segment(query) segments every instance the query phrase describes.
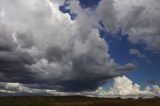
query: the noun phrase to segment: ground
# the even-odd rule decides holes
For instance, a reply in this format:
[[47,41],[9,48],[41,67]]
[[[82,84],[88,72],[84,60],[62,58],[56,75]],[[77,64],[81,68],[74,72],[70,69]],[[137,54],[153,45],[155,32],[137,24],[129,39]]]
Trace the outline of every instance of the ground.
[[114,99],[102,98],[95,98],[79,96],[14,96],[10,97],[0,97],[0,106],[160,106],[160,98],[146,99],[122,99],[118,98]]

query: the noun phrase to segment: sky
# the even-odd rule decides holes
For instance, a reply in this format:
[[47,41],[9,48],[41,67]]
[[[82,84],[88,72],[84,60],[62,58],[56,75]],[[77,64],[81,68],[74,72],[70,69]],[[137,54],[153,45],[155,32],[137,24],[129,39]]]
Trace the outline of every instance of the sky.
[[147,95],[147,97],[160,96],[160,64],[160,28],[160,6],[159,8],[160,1],[156,0],[87,0],[22,0],[0,0],[0,95],[4,96],[9,95],[25,95],[29,94],[54,95],[69,95],[78,94],[88,96],[110,97],[134,95],[134,97]]

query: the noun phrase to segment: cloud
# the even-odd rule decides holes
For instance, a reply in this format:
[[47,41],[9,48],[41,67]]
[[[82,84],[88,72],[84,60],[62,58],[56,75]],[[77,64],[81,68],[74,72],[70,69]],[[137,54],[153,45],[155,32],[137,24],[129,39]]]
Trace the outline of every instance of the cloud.
[[119,98],[123,99],[130,98],[136,99],[141,98],[145,99],[148,98],[160,97],[160,87],[156,85],[151,86],[147,86],[143,91],[141,88],[141,86],[135,83],[129,79],[125,76],[120,76],[115,78],[114,77],[114,81],[112,86],[107,90],[106,90],[101,87],[100,86],[97,90],[90,92],[83,92],[79,93],[81,94],[92,97],[109,98]]
[[106,42],[102,39],[100,37],[98,29],[93,26],[97,26],[97,21],[94,22],[95,19],[88,16],[87,11],[89,10],[83,10],[79,5],[78,1],[74,1],[70,3],[71,8],[69,8],[79,16],[75,20],[71,20],[69,14],[60,12],[59,7],[63,3],[56,0],[29,0],[25,1],[19,0],[11,1],[13,0],[0,0],[0,41],[0,65],[1,63],[0,72],[0,81],[3,82],[9,83],[8,87],[3,90],[8,89],[9,92],[13,90],[30,89],[49,89],[60,91],[75,92],[93,90],[97,89],[99,86],[103,85],[105,81],[111,78],[124,74],[130,70],[134,69],[136,66],[130,63],[123,66],[118,65],[120,64],[115,63],[108,53],[108,46]]
[[160,94],[160,87],[156,85],[150,86],[152,87],[148,86],[143,90],[141,90],[141,86],[135,83],[136,84],[132,83],[134,82],[132,81],[125,76],[120,76],[122,77],[118,77],[114,78],[114,82],[112,87],[111,87],[109,91],[104,91],[106,92],[102,94],[106,94],[105,95],[107,98],[109,94],[112,97],[130,98],[136,98],[134,99],[141,98],[150,98],[158,96],[159,98]]
[[109,93],[113,95],[136,95],[140,93],[141,92],[140,89],[140,85],[136,84],[132,84],[134,83],[125,76],[121,76],[123,77],[118,77],[114,79],[114,84],[112,88],[110,89]]
[[160,97],[160,88],[158,85],[148,86],[143,90],[142,91],[140,85],[137,84],[132,82],[132,81],[125,76],[120,76],[122,77],[118,77],[114,78],[114,81],[112,86],[107,90],[103,89],[102,87],[98,87],[97,89],[92,91],[88,91],[72,92],[73,91],[67,92],[61,92],[54,89],[41,89],[30,87],[29,88],[27,84],[16,83],[6,82],[0,82],[0,96],[4,96],[19,95],[55,95],[61,96],[74,95],[80,95],[92,97],[107,98],[119,98],[119,97],[123,99],[130,98],[136,99],[141,98],[145,98],[143,99],[149,98]]
[[27,87],[26,85],[19,83],[4,82],[0,82],[0,96],[7,96],[22,95],[44,95],[42,96],[47,95],[60,95],[58,96],[63,95],[69,95],[69,93],[61,92],[55,91],[57,90],[43,89],[39,89]]
[[159,27],[160,23],[159,19],[160,17],[160,12],[159,14],[160,9],[159,6],[160,2],[157,0],[122,0],[124,1],[116,0],[102,0],[97,7],[97,9],[96,14],[98,15],[98,19],[103,21],[107,31],[115,31],[119,28],[121,28],[123,32],[129,34],[128,40],[132,43],[135,44],[142,44],[144,43],[146,45],[147,49],[151,50],[157,53],[160,52],[159,43],[160,43],[159,39],[160,39],[159,33],[160,33]]
[[100,1],[97,7],[95,15],[98,17],[96,18],[100,20],[98,21],[102,20],[104,25],[105,25],[107,31],[114,31],[116,28],[116,11],[113,4],[114,4],[114,0],[104,0]]
[[137,57],[143,58],[147,57],[143,54],[137,49],[130,49],[129,51],[131,55],[135,55]]

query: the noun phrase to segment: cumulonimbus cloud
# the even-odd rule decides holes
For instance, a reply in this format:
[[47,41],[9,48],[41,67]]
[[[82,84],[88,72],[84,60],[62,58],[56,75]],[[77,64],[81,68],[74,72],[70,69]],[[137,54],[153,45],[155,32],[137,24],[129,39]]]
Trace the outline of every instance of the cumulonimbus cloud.
[[[75,20],[71,20],[69,14],[62,13],[59,9],[61,2],[57,2],[56,0],[25,0],[0,0],[0,81],[5,82],[18,82],[32,88],[43,89],[54,89],[62,91],[76,91],[93,90],[102,85],[106,80],[125,73],[129,70],[135,69],[135,65],[130,63],[123,66],[121,66],[114,62],[110,57],[108,53],[108,46],[104,40],[99,37],[99,33],[98,29],[94,29],[92,25],[92,21],[85,21],[91,18],[85,13],[79,16]],[[78,4],[76,8],[81,8]],[[80,13],[85,10],[81,10]]]

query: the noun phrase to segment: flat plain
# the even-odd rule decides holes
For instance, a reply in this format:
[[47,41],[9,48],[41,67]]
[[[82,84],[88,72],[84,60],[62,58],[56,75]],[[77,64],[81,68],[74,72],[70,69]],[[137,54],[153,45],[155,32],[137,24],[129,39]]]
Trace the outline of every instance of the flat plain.
[[116,99],[104,98],[88,97],[80,96],[12,96],[8,97],[0,97],[0,106],[160,106],[160,98],[146,99],[126,99],[114,98]]

